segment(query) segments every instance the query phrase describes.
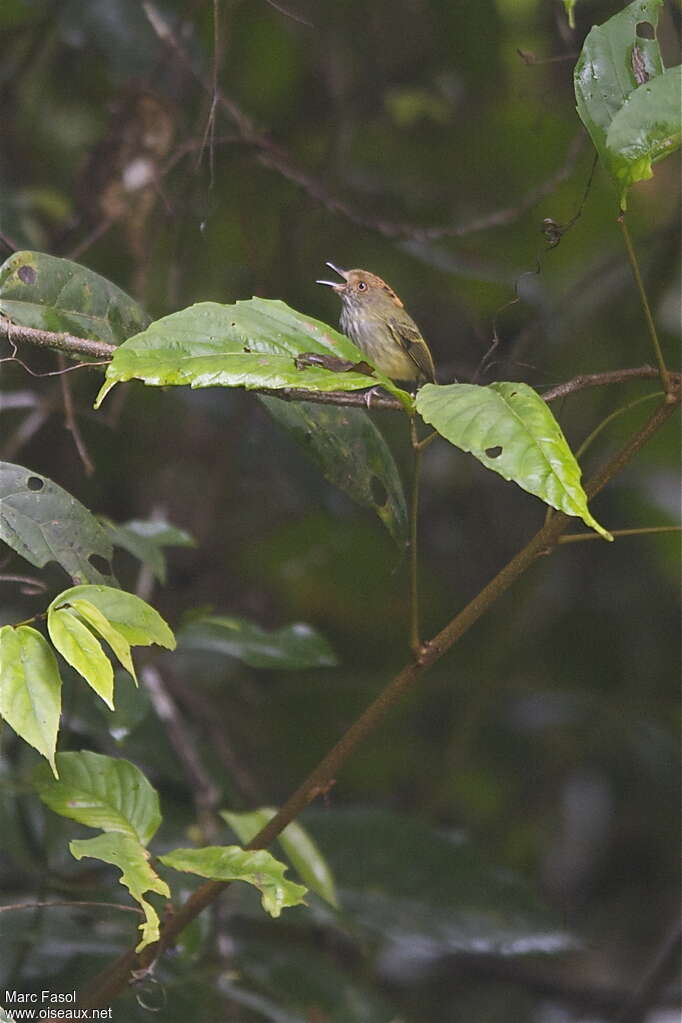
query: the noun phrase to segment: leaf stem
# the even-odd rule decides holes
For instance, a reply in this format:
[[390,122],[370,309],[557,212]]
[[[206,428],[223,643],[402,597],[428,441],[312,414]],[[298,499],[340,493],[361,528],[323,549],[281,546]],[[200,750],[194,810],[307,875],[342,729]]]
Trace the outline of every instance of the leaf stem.
[[638,261],[624,214],[622,212],[618,218],[631,268],[639,293],[641,303],[659,369],[659,373],[663,389],[666,395],[666,401],[671,393],[671,385],[669,373],[665,362],[653,317],[641,274]]
[[421,448],[417,433],[416,420],[415,416],[410,416],[410,433],[411,443],[414,455],[413,464],[413,474],[410,513],[410,535],[409,539],[410,589],[410,617],[409,628],[410,650],[417,659],[421,648],[419,616],[418,570],[418,512],[420,472],[421,466]]

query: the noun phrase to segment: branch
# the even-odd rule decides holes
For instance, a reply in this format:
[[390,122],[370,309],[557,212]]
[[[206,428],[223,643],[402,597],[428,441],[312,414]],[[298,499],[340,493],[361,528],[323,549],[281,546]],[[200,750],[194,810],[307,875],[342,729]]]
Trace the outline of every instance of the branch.
[[[387,685],[314,769],[278,812],[245,848],[250,850],[264,848],[319,795],[329,789],[340,770],[360,743],[377,727],[387,713],[406,692],[415,686],[425,672],[447,652],[540,556],[550,553],[571,522],[571,517],[557,512],[482,591],[429,642],[425,644],[419,657],[409,664]],[[229,885],[224,882],[207,882],[192,894],[165,926],[159,943],[146,949],[139,957],[132,948],[94,979],[78,1004],[88,1008],[106,1005],[128,986],[132,970],[147,969],[201,911],[211,904]],[[592,477],[586,488],[591,497],[617,475],[672,415],[681,397],[677,389],[676,404],[663,403],[640,430],[631,437],[623,448]]]
[[[92,356],[109,362],[118,348],[107,343],[79,337],[66,333],[57,333],[14,324],[7,317],[0,315],[0,335],[5,335],[11,343],[20,342],[56,349],[74,355]],[[288,401],[309,401],[315,403],[378,409],[403,410],[402,404],[390,395],[372,394],[370,401],[364,392],[318,392],[301,388],[287,388],[279,389],[255,388],[258,392]],[[541,396],[548,402],[589,387],[609,385],[639,378],[647,379],[659,377],[658,370],[648,365],[626,368],[601,373],[583,374],[547,390]],[[679,390],[682,374],[670,372],[671,384]]]

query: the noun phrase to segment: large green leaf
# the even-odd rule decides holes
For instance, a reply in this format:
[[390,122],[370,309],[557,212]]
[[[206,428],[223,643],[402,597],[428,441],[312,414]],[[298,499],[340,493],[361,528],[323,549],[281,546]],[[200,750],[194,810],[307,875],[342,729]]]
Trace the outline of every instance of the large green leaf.
[[109,564],[112,554],[112,545],[102,527],[88,509],[47,477],[18,465],[0,461],[0,538],[34,566],[42,567],[50,561],[57,561],[75,582],[115,583]]
[[261,397],[262,401],[272,416],[293,435],[305,451],[318,465],[326,478],[360,504],[373,509],[385,525],[399,546],[407,544],[407,509],[401,481],[393,456],[385,440],[364,409],[328,406],[309,402],[287,402],[277,398]]
[[590,514],[581,481],[580,468],[548,406],[531,387],[524,383],[498,382],[485,387],[470,384],[426,385],[417,393],[417,409],[424,419],[454,445],[472,454],[486,466],[566,514],[579,517],[608,540],[613,538]]
[[654,33],[663,0],[636,0],[600,26],[593,27],[586,39],[574,73],[574,80],[578,113],[591,136],[603,164],[614,180],[619,191],[621,207],[625,209],[627,188],[635,182],[652,176],[651,164],[680,146],[680,98],[678,69],[664,70],[659,46]]
[[9,257],[0,268],[0,311],[17,324],[57,332],[66,332],[116,345],[146,327],[150,319],[133,299],[111,282],[79,264],[39,252],[19,251]]
[[113,709],[113,690],[114,676],[112,666],[101,645],[90,629],[68,608],[60,609],[50,608],[47,621],[50,638],[54,646],[62,656],[88,683],[95,692],[102,698],[109,708]]
[[92,857],[117,867],[123,872],[119,882],[129,889],[130,895],[140,904],[145,916],[145,921],[140,925],[141,939],[136,948],[137,952],[159,939],[159,918],[154,908],[144,897],[149,890],[170,899],[170,891],[167,884],[155,873],[150,865],[147,850],[134,838],[127,834],[109,833],[89,839],[71,841],[69,847],[73,856],[78,860],[84,857]]
[[[175,639],[170,628],[157,611],[139,597],[121,590],[99,585],[82,585],[67,589],[54,598],[48,609],[48,617],[52,610],[73,606],[72,602],[86,601],[97,609],[128,644],[134,646],[145,646],[156,644],[169,649],[175,649]],[[125,661],[121,658],[123,665],[127,667]],[[102,637],[108,640],[107,634]]]
[[[283,851],[305,885],[337,909],[338,905],[334,878],[328,864],[317,845],[308,832],[297,821],[293,821],[278,835],[277,839]],[[237,813],[228,811],[220,811],[220,815],[233,830],[244,846],[264,827],[277,812],[275,808],[263,807],[253,811]]]
[[26,626],[14,628],[8,625],[0,629],[0,715],[17,734],[46,758],[56,777],[55,752],[61,708],[61,680],[56,660],[50,646],[41,634],[34,629]]
[[55,812],[90,827],[126,835],[146,846],[157,830],[161,820],[158,795],[144,775],[135,765],[126,760],[85,751],[57,754],[56,761],[60,780],[55,780],[40,766],[34,774],[35,787],[44,803]]
[[435,965],[440,958],[460,952],[510,956],[559,953],[575,946],[575,941],[562,924],[560,916],[546,906],[525,879],[490,862],[483,852],[459,834],[436,831],[423,821],[382,810],[351,808],[306,812],[305,825],[311,831],[335,873],[347,928],[375,938],[390,953],[397,971],[400,961]]
[[193,620],[181,628],[178,634],[180,649],[213,651],[239,659],[253,667],[286,670],[337,666],[338,662],[327,641],[311,626],[303,623],[297,623],[269,632],[246,620],[225,616],[207,616]]
[[243,881],[256,887],[260,891],[263,909],[273,917],[278,917],[282,909],[303,903],[306,888],[283,878],[287,867],[265,850],[245,851],[238,846],[210,846],[201,848],[178,849],[159,857],[160,861],[176,870],[196,874],[205,878],[220,881]]
[[229,305],[207,302],[197,304],[156,321],[145,330],[122,345],[107,368],[105,382],[97,397],[96,408],[116,383],[136,378],[152,385],[189,385],[193,388],[215,386],[258,388],[302,388],[317,391],[349,391],[368,388],[379,384],[399,398],[408,409],[411,404],[410,396],[376,370],[373,375],[353,369],[343,372],[312,363],[298,366],[297,359],[303,355],[344,360],[351,366],[366,364],[366,358],[348,338],[321,322],[294,311],[281,301],[254,298]]

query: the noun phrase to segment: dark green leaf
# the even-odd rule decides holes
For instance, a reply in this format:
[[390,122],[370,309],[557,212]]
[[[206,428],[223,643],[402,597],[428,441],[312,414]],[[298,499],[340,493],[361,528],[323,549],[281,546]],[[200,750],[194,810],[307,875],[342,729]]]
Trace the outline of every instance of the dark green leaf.
[[373,509],[385,525],[399,546],[407,544],[407,509],[401,481],[393,456],[385,440],[364,409],[328,406],[307,402],[289,402],[269,397],[261,397],[262,401],[272,416],[293,435],[306,452],[318,465],[326,478],[360,504]]
[[130,835],[113,832],[89,839],[72,841],[69,846],[72,855],[78,860],[84,857],[92,857],[117,867],[123,872],[119,882],[127,887],[132,897],[140,904],[145,916],[145,921],[140,925],[141,939],[136,948],[137,952],[159,939],[159,918],[154,908],[143,896],[150,890],[170,899],[170,891],[167,884],[155,873],[149,863],[149,855],[143,845]]
[[296,358],[307,353],[340,357],[359,364],[365,357],[350,340],[327,325],[294,311],[281,301],[254,298],[231,305],[203,302],[155,321],[148,329],[122,345],[107,368],[106,379],[96,401],[97,407],[116,383],[136,378],[150,385],[189,385],[194,388],[216,386],[256,388],[302,388],[317,391],[351,391],[380,385],[400,399],[407,409],[412,405],[410,396],[377,371],[371,377],[357,371],[335,372],[315,365],[297,368]]
[[109,564],[112,556],[112,545],[96,518],[78,501],[48,478],[20,466],[0,461],[0,538],[34,566],[42,567],[50,561],[57,561],[75,582],[115,583]]
[[39,252],[21,251],[10,256],[0,268],[0,311],[17,324],[57,332],[66,332],[116,345],[146,327],[150,319],[133,299],[111,282],[79,264]]
[[85,751],[56,754],[59,781],[55,780],[40,767],[35,772],[34,783],[42,801],[55,812],[87,826],[109,832],[119,832],[132,838],[146,846],[156,832],[161,820],[158,795],[142,772],[129,761]]
[[22,626],[15,628],[8,625],[0,629],[0,715],[18,735],[46,757],[56,777],[55,752],[61,708],[61,680],[57,663],[51,648],[43,636],[33,628]]
[[101,516],[100,521],[107,532],[113,544],[125,550],[142,562],[148,565],[158,580],[163,583],[166,578],[166,561],[163,548],[169,546],[179,546],[188,547],[195,546],[195,541],[186,531],[173,526],[161,520],[134,520],[118,525]]
[[608,540],[614,539],[590,514],[581,481],[580,468],[548,406],[531,387],[523,383],[498,382],[485,387],[467,384],[437,385],[427,384],[417,393],[417,409],[424,419],[454,445],[472,454],[484,465],[566,514],[579,517]]
[[297,623],[269,632],[246,620],[225,616],[208,616],[193,620],[181,628],[178,634],[179,646],[181,650],[207,650],[238,658],[253,667],[286,670],[309,668],[334,667],[338,662],[326,640],[311,626],[303,623]]
[[201,848],[178,849],[159,857],[160,861],[176,870],[197,874],[202,877],[220,881],[243,881],[255,886],[260,892],[263,909],[274,917],[278,917],[283,908],[302,904],[306,892],[306,888],[283,878],[287,867],[265,850],[245,851],[238,846],[209,846]]
[[[326,861],[309,833],[296,821],[292,821],[278,836],[278,841],[284,853],[305,885],[333,906],[338,907],[334,877]],[[233,830],[244,846],[269,822],[276,813],[276,809],[269,807],[263,807],[254,811],[239,813],[220,811],[220,815]]]
[[[651,164],[674,150],[680,143],[680,112],[679,71],[672,69],[665,73],[655,32],[663,0],[636,0],[600,26],[593,27],[586,39],[574,73],[574,80],[578,113],[589,132],[602,162],[618,187],[621,207],[625,208],[627,188],[636,181],[651,177]],[[642,25],[649,26],[649,31],[642,31]]]

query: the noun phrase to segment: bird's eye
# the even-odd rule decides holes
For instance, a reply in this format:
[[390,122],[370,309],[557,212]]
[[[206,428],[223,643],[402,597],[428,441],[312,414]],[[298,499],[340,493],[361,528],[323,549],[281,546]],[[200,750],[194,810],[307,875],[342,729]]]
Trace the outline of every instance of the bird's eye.
[[359,281],[357,285],[357,290],[362,291],[366,290],[367,286],[366,282],[362,281]]

